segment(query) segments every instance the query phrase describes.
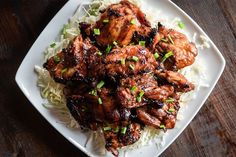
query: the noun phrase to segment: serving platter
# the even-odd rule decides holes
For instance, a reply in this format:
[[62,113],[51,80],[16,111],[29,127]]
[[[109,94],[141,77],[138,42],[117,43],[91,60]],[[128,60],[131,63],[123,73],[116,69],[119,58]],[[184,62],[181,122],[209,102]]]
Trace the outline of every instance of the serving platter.
[[[34,70],[35,65],[42,65],[44,61],[44,50],[58,37],[59,33],[63,27],[63,25],[67,23],[69,18],[73,16],[82,1],[78,0],[69,0],[64,6],[55,16],[41,33],[31,48],[22,62],[17,72],[15,79],[19,87],[32,104],[50,124],[68,140],[82,151],[88,155],[94,157],[99,155],[94,152],[91,146],[85,147],[89,134],[85,133],[78,129],[72,129],[56,121],[58,121],[56,117],[41,104],[46,101],[41,97],[39,89],[37,86],[37,76]],[[196,94],[196,99],[195,99],[188,103],[188,107],[184,108],[181,113],[185,117],[180,121],[178,121],[175,128],[168,131],[164,137],[165,141],[158,149],[155,144],[152,144],[141,148],[123,152],[121,151],[120,155],[124,155],[131,157],[143,155],[144,156],[158,156],[178,137],[191,121],[203,105],[213,89],[221,75],[225,66],[225,60],[215,45],[204,32],[188,15],[172,2],[168,0],[149,0],[144,4],[155,10],[164,10],[164,17],[173,18],[178,17],[186,24],[185,33],[190,34],[196,33],[207,37],[209,40],[210,48],[203,50],[199,48],[199,61],[206,63],[206,71],[209,88],[201,88]],[[105,156],[113,156],[109,153],[106,153]]]

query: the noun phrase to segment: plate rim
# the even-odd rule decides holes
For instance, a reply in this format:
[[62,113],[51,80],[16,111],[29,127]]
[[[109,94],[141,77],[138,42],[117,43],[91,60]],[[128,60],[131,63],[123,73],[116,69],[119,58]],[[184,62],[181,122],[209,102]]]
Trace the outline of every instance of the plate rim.
[[[167,2],[174,7],[188,20],[190,20],[191,24],[197,28],[202,34],[208,38],[212,46],[220,60],[220,68],[218,69],[217,76],[212,82],[214,82],[212,86],[209,87],[209,91],[201,103],[200,102],[196,111],[187,122],[187,123],[183,125],[177,135],[173,138],[170,141],[163,149],[156,154],[156,156],[158,156],[164,152],[183,132],[186,128],[196,116],[212,92],[220,78],[221,77],[226,65],[226,63],[225,59],[220,51],[211,39],[195,21],[184,11],[176,4],[170,0],[166,1]],[[39,38],[45,33],[43,33],[48,27],[55,19],[60,13],[63,10],[67,7],[72,0],[66,2],[63,7],[59,10],[45,27],[41,32],[35,41],[27,52],[27,53],[20,64],[15,76],[15,80],[18,86],[23,93],[30,102],[31,104],[52,127],[58,132],[66,139],[75,146],[81,150],[81,151],[89,156],[94,156],[93,154],[88,151],[81,145],[74,141],[68,136],[67,136],[60,131],[58,129],[53,123],[51,123],[47,117],[43,115],[42,111],[37,108],[34,104],[30,97],[25,90],[21,82],[21,76],[20,72],[24,69],[22,69],[25,63],[27,58],[29,57],[30,53],[29,53],[32,49],[38,42]],[[81,3],[85,0],[82,0],[78,1],[78,6],[82,4]],[[33,73],[33,69],[32,67],[32,71]]]

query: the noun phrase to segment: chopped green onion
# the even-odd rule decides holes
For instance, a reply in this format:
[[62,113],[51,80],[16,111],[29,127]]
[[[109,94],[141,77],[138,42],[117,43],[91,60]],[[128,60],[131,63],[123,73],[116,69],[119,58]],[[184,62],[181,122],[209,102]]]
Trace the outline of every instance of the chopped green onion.
[[100,56],[104,55],[99,51],[96,53]]
[[109,23],[109,19],[105,19],[104,18],[103,23]]
[[136,99],[138,101],[136,102],[141,102],[142,100],[142,98],[145,93],[144,91],[141,91]]
[[62,75],[69,69],[65,68],[61,71],[61,73]]
[[174,46],[174,42],[171,36],[169,34],[168,37],[169,41],[170,39],[171,44],[173,44]]
[[171,112],[175,112],[175,109],[173,108],[171,108],[167,111]]
[[163,58],[162,62],[165,62],[166,60],[167,59],[172,56],[173,56],[173,52],[171,51],[168,52],[168,54],[167,52]]
[[119,131],[119,127],[118,126],[114,129],[114,133],[118,133]]
[[121,133],[124,134],[126,133],[127,129],[127,127],[122,127],[121,129]]
[[139,45],[144,46],[145,48],[146,41],[139,41]]
[[100,35],[100,29],[96,29],[95,27],[94,32],[95,35]]
[[86,110],[89,109],[85,106],[82,106],[82,112],[88,111]]
[[109,53],[111,51],[112,47],[111,45],[108,45],[106,49],[106,53]]
[[104,81],[100,81],[97,85],[97,89],[99,89],[103,87],[105,83]]
[[134,70],[135,69],[134,65],[131,64],[129,65],[130,69]]
[[163,38],[160,40],[167,43],[168,41],[168,39]]
[[169,103],[171,103],[175,101],[173,98],[169,98],[164,102]]
[[125,65],[126,62],[125,59],[122,59],[120,60],[122,65]]
[[117,46],[119,44],[115,41],[114,40],[113,45]]
[[132,19],[130,23],[134,25],[136,24],[136,20],[134,19]]
[[141,97],[146,93],[143,91],[141,91],[139,94],[140,98]]
[[140,97],[138,97],[136,98],[137,102],[141,102],[142,100],[142,98]]
[[58,55],[55,55],[53,58],[55,63],[59,63],[61,59],[60,58]]
[[134,86],[131,88],[131,93],[135,94],[134,93],[136,92],[137,88],[138,87]]
[[56,45],[56,43],[53,43],[49,46],[52,48],[54,48]]
[[159,54],[157,52],[154,54],[154,58],[157,60],[159,58]]
[[179,28],[184,29],[185,28],[185,24],[181,21],[179,21],[178,24]]
[[98,98],[98,102],[100,105],[103,104],[102,99],[100,98]]
[[132,60],[136,62],[140,59],[136,56],[133,56],[132,59]]
[[62,32],[62,33],[64,36],[67,32],[67,30],[69,26],[68,24],[66,25],[64,25]]
[[104,127],[103,130],[106,131],[110,131],[111,129],[111,127]]
[[160,125],[160,129],[165,129],[165,125]]
[[135,45],[135,43],[133,42],[131,43],[129,44],[131,45]]
[[90,95],[97,96],[97,90],[93,90],[89,92]]

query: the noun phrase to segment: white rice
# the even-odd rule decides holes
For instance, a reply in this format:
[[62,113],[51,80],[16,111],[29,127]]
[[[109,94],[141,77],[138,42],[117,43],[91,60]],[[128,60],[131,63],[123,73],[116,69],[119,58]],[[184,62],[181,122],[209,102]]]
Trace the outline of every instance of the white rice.
[[[52,48],[49,46],[45,52],[45,60],[54,55],[62,49],[66,47],[71,40],[80,33],[78,26],[79,22],[95,23],[100,17],[99,9],[100,10],[104,9],[111,4],[119,2],[121,0],[95,0],[91,3],[85,3],[80,7],[78,9],[74,16],[70,18],[68,24],[64,26],[63,31],[61,35],[59,40],[55,42],[56,46]],[[74,128],[79,128],[78,124],[71,115],[69,111],[66,106],[66,103],[63,91],[64,86],[60,84],[55,82],[49,75],[48,71],[39,66],[35,66],[35,70],[38,75],[38,85],[41,91],[42,97],[48,101],[43,105],[47,108],[53,112],[57,113],[59,122],[64,124],[69,127]],[[205,87],[210,87],[207,83],[207,78],[205,74],[205,68],[204,64],[200,64],[197,56],[196,62],[191,66],[185,68],[179,71],[190,81],[193,82],[196,87],[195,90],[185,94],[181,98],[181,106],[196,98],[196,93],[200,88]],[[132,145],[122,148],[125,152],[126,150],[135,149],[155,143],[159,149],[165,142],[165,133],[163,131],[155,129],[151,127],[146,127],[143,132],[139,141]],[[149,21],[150,21],[154,27],[158,22],[162,22],[166,27],[175,29],[183,32],[183,30],[178,27],[178,22],[182,20],[177,17],[174,19],[167,19],[155,18],[157,17],[161,17],[161,11],[157,12],[155,9],[155,16],[152,16],[153,10],[149,8],[141,8],[146,14]],[[104,155],[106,152],[104,146],[105,142],[101,133],[101,129],[100,131],[94,132],[91,131],[91,135],[87,142],[86,146],[93,146],[93,149],[95,149],[97,154]],[[195,32],[192,36],[192,41],[195,42],[200,39],[201,42],[197,44],[197,47],[202,49],[206,48],[210,48],[209,39],[202,35],[198,36]],[[139,6],[144,6],[140,4],[144,1],[138,0],[129,0]],[[184,119],[183,115],[179,114],[177,117],[178,120]],[[82,11],[86,16],[81,17]]]

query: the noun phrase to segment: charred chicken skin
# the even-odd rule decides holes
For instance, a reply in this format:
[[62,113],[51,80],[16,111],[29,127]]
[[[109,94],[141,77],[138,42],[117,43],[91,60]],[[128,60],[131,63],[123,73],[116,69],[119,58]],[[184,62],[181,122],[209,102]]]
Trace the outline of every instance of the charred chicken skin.
[[67,106],[73,116],[82,128],[87,128],[92,130],[96,130],[102,128],[106,143],[105,148],[116,156],[118,155],[117,149],[134,143],[139,140],[144,126],[150,126],[156,129],[161,129],[165,130],[174,128],[178,111],[180,107],[179,100],[181,95],[194,89],[194,85],[190,82],[181,74],[176,71],[194,63],[197,52],[195,45],[189,41],[185,35],[172,29],[167,29],[159,23],[157,28],[152,28],[150,23],[145,17],[145,15],[138,7],[126,0],[124,0],[117,4],[113,4],[101,12],[101,18],[93,25],[82,23],[80,25],[81,33],[63,50],[47,60],[44,66],[55,81],[65,85],[64,93],[66,98]]

